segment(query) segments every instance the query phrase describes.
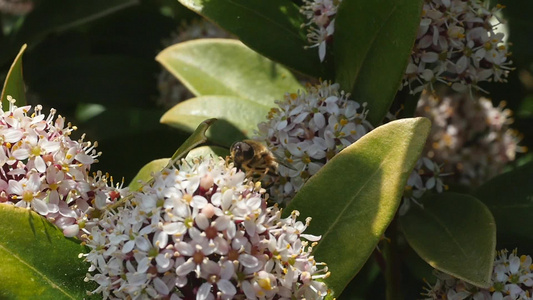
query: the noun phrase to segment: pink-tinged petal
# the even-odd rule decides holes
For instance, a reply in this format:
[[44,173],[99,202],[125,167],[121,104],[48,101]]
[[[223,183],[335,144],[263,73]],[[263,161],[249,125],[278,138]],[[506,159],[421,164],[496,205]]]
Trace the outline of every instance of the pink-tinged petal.
[[66,237],[76,237],[79,232],[79,228],[78,224],[73,224],[75,225],[71,225],[67,226],[63,229],[63,233],[65,236]]
[[35,174],[32,174],[26,183],[26,187],[28,191],[34,192],[34,193],[39,191],[40,189],[41,183],[41,179],[39,175],[40,174],[33,173]]
[[131,241],[126,242],[123,247],[122,249],[122,253],[128,253],[132,251],[135,245],[135,241],[133,240],[129,240]]
[[203,230],[207,229],[210,225],[210,222],[208,218],[203,214],[198,214],[195,219],[195,222],[198,227]]
[[235,286],[228,280],[224,279],[220,279],[217,283],[217,286],[219,290],[224,294],[222,295],[230,296],[234,296],[236,293],[237,292]]
[[32,202],[33,209],[40,214],[44,216],[48,214],[48,208],[47,203],[39,199],[33,199]]
[[322,41],[319,46],[319,57],[321,62],[323,62],[325,58],[326,52],[326,41]]
[[231,221],[230,217],[228,216],[219,216],[221,217],[217,218],[213,225],[215,226],[215,227],[218,231],[222,231],[226,229]]
[[75,155],[75,159],[79,162],[86,165],[89,165],[94,163],[94,158],[84,153],[79,153]]
[[4,138],[4,142],[12,143],[13,144],[19,141],[23,136],[23,131],[18,129],[7,129],[7,130],[0,132],[0,134],[2,134]]
[[246,296],[246,299],[255,300],[257,299],[255,291],[252,285],[249,281],[244,281],[240,284],[242,284],[242,289]]
[[205,238],[205,233],[203,236],[201,231],[194,227],[191,227],[188,232],[191,238],[195,241],[199,243],[201,243]]
[[239,255],[238,261],[245,267],[248,268],[254,268],[258,266],[259,264],[259,260],[255,257],[251,255],[243,253],[244,254]]
[[29,208],[29,203],[28,203],[25,201],[17,201],[19,202],[15,203],[15,207],[28,208]]
[[143,257],[139,262],[138,260],[137,272],[142,273],[146,273],[146,272],[151,265],[150,260],[151,259],[147,257]]
[[18,160],[24,160],[28,158],[30,154],[30,150],[26,148],[18,148],[11,153],[14,158]]
[[194,254],[195,250],[190,244],[183,242],[178,242],[174,244],[176,249],[181,255],[190,256],[191,256]]
[[184,276],[194,271],[196,267],[196,265],[192,260],[192,258],[191,258],[188,260],[183,264],[179,265],[176,269],[176,274],[179,276]]
[[228,261],[226,261],[222,264],[220,272],[220,278],[228,280],[232,278],[235,273],[235,266],[232,262]]
[[192,207],[200,209],[204,207],[208,202],[206,198],[205,197],[196,195],[197,196],[193,196],[193,201],[192,199],[191,205]]
[[135,238],[135,244],[139,250],[144,251],[149,251],[152,245],[151,244],[145,237],[139,236]]
[[[182,300],[182,298],[181,298],[175,293],[173,293],[170,298],[170,300]],[[179,285],[176,286],[180,287]]]
[[167,285],[158,277],[157,277],[153,279],[154,287],[159,294],[163,295],[167,295],[171,292],[170,291]]
[[169,235],[171,235],[179,233],[184,233],[186,229],[184,224],[181,222],[170,222],[172,223],[168,223],[164,224],[162,228],[165,233]]
[[209,283],[205,282],[200,287],[196,295],[196,300],[207,300],[209,295],[210,295],[210,291],[212,287],[213,286]]
[[158,231],[154,236],[154,245],[158,246],[161,249],[166,247],[168,243],[168,234],[164,231]]
[[165,269],[169,267],[172,261],[165,255],[165,254],[161,253],[157,255],[155,260],[156,260],[157,265],[162,268],[166,268]]
[[466,56],[462,56],[456,63],[456,72],[460,74],[464,72],[467,68],[468,66],[468,62],[469,62],[467,57]]
[[42,173],[45,172],[46,168],[46,164],[41,156],[36,156],[34,160],[35,167],[37,170],[38,171]]
[[439,60],[439,54],[434,52],[426,52],[422,54],[421,59],[423,62],[428,63],[433,63]]
[[7,192],[9,194],[22,195],[23,191],[22,183],[18,181],[13,180],[9,180]]

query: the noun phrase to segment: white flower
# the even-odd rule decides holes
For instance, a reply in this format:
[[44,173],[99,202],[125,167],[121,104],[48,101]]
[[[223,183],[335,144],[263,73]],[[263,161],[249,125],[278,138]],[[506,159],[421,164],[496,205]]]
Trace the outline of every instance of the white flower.
[[301,8],[301,12],[309,21],[301,26],[303,27],[307,27],[308,34],[307,35],[308,40],[311,45],[309,48],[318,47],[319,57],[321,62],[324,61],[326,52],[327,44],[334,34],[335,26],[334,18],[337,12],[337,8],[343,0],[304,0],[304,4]]
[[98,171],[94,177],[89,176],[90,166],[96,162],[99,155],[94,148],[96,145],[83,141],[84,137],[77,141],[70,140],[70,135],[76,128],[69,124],[65,125],[65,119],[59,115],[54,121],[56,111],[52,109],[48,116],[42,114],[42,106],[36,106],[33,113],[29,114],[31,106],[15,107],[15,99],[9,96],[10,106],[6,111],[0,110],[0,160],[3,166],[0,176],[0,203],[10,204],[31,209],[37,212],[62,229],[66,236],[81,236],[80,228],[84,228],[93,224],[89,221],[92,210],[92,200],[103,206],[109,201],[119,198],[119,190],[107,185],[108,175],[104,176]]
[[315,85],[308,85],[305,92],[299,93],[286,94],[283,101],[277,101],[278,107],[272,109],[268,116],[268,121],[258,125],[259,130],[257,139],[265,142],[270,150],[281,160],[278,171],[280,175],[271,190],[270,196],[278,201],[287,201],[298,191],[309,178],[313,175],[330,159],[344,148],[350,145],[371,130],[372,126],[366,119],[366,102],[362,105],[350,99],[350,95],[339,90],[339,85],[325,81]]
[[[494,16],[504,7],[499,5],[489,9],[481,0],[425,0],[422,16],[414,48],[409,60],[403,82],[403,86],[409,86],[410,91],[414,94],[426,89],[434,90],[433,84],[437,82],[445,83],[458,92],[463,92],[472,88],[481,90],[477,83],[484,81],[490,81],[505,82],[512,62],[507,59],[509,54],[503,40],[505,34],[497,31],[501,21]],[[491,20],[497,20],[498,24],[493,24]]]
[[297,211],[285,219],[281,219],[281,212],[277,206],[266,207],[265,191],[258,185],[246,180],[244,174],[222,160],[197,160],[190,164],[183,161],[177,168],[170,168],[154,174],[154,183],[129,196],[123,207],[119,207],[116,211],[107,211],[86,242],[91,251],[83,256],[91,265],[87,278],[96,282],[100,285],[93,293],[101,293],[104,298],[122,298],[151,299],[155,298],[188,299],[287,299],[293,298],[322,299],[328,293],[325,284],[316,280],[329,275],[323,264],[316,263],[311,253],[312,248],[308,241],[318,241],[317,237],[303,234],[310,220],[304,223],[296,221]]
[[[520,139],[517,133],[511,130],[509,126],[512,122],[510,110],[504,108],[504,102],[495,108],[490,100],[482,97],[473,99],[467,95],[459,94],[441,95],[440,90],[435,93],[424,92],[419,100],[416,115],[429,118],[432,122],[433,126],[423,154],[442,167],[444,172],[452,175],[444,179],[449,182],[456,182],[472,186],[476,186],[501,173],[505,165],[514,159],[516,153],[523,150],[517,145]],[[434,182],[437,188],[442,183]]]
[[531,299],[533,288],[533,275],[531,265],[532,261],[531,257],[526,255],[518,256],[516,250],[509,254],[507,250],[499,251],[494,263],[492,278],[491,287],[487,289],[481,289],[454,277],[444,273],[435,270],[435,275],[437,280],[435,285],[426,287],[423,295],[427,296],[426,300],[439,299],[466,299],[470,300],[513,299],[518,299],[522,300]]
[[32,0],[20,0],[16,1],[8,0],[0,0],[0,12],[1,12],[14,15],[25,15],[32,11],[34,7],[34,4]]

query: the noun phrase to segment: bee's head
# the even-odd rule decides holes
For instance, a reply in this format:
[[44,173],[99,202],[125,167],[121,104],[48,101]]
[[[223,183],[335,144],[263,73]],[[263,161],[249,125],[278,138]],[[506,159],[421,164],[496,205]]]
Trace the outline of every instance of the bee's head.
[[230,151],[233,162],[238,166],[240,166],[244,161],[251,160],[254,156],[255,155],[254,150],[252,146],[245,142],[239,141],[241,142],[236,142],[231,146]]

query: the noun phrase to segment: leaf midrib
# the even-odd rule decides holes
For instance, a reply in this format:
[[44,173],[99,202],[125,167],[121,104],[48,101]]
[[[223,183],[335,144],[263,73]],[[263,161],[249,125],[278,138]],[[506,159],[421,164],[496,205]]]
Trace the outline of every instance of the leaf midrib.
[[[389,151],[389,152],[384,158],[375,170],[371,175],[366,178],[368,178],[355,194],[352,196],[350,201],[347,201],[344,207],[332,223],[332,224],[324,234],[322,239],[325,239],[333,230],[336,224],[340,222],[341,216],[343,216],[348,209],[353,203],[360,193],[365,189],[368,184],[374,180],[374,178],[379,171],[383,169],[382,166],[388,163],[389,158],[393,153],[393,151]],[[316,251],[322,247],[325,243],[319,243],[316,247]]]
[[61,287],[56,284],[43,273],[42,273],[27,262],[23,259],[5,247],[0,243],[0,249],[10,254],[9,255],[13,258],[14,258],[27,268],[29,269],[50,284],[51,287],[58,290],[66,296],[71,299],[75,300],[76,298],[75,296],[62,289]]
[[356,75],[354,79],[353,83],[350,84],[353,85],[349,88],[353,89],[356,85],[357,80],[358,82],[359,75],[365,62],[372,51],[370,50],[374,48],[374,46],[375,42],[378,37],[381,37],[383,29],[388,23],[390,21],[391,17],[396,10],[398,9],[398,5],[396,3],[392,8],[390,12],[385,19],[385,21],[381,23],[381,25],[376,32],[376,33],[369,42],[369,46],[362,57],[361,61],[360,62],[360,66],[356,71]]

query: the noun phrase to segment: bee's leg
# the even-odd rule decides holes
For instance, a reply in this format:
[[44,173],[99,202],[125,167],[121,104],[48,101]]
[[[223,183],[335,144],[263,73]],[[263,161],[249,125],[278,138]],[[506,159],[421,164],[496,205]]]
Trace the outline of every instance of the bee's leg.
[[269,170],[269,168],[266,168],[264,172],[262,173],[261,174],[258,179],[258,181],[262,181],[267,174]]

